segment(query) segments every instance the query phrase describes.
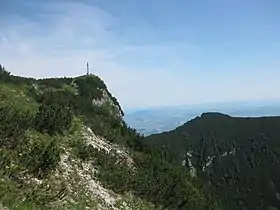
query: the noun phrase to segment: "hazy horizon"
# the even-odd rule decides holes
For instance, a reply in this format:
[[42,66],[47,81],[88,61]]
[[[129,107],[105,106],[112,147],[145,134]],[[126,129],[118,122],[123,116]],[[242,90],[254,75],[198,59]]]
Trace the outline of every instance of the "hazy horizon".
[[280,96],[279,98],[271,99],[266,100],[266,99],[253,100],[235,101],[219,102],[205,103],[185,104],[170,106],[161,106],[141,107],[136,107],[128,109],[124,109],[125,113],[132,113],[141,111],[158,110],[178,109],[182,109],[197,108],[201,109],[206,108],[212,108],[216,107],[220,108],[224,108],[228,107],[233,108],[237,106],[242,107],[248,107],[246,108],[253,107],[260,107],[270,105],[280,104]]
[[280,99],[275,101],[265,101],[262,103],[259,101],[255,102],[239,103],[232,103],[209,105],[204,104],[199,106],[186,106],[158,108],[139,109],[129,112],[125,112],[124,118],[127,124],[135,129],[139,132],[146,135],[163,132],[175,129],[175,128],[204,113],[211,112],[217,112],[229,115],[233,117],[253,117],[276,116],[280,116]]

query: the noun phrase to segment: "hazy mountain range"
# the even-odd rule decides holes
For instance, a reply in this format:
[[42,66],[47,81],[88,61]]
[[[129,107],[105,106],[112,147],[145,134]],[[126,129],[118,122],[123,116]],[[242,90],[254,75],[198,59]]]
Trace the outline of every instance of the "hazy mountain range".
[[271,116],[280,116],[280,100],[271,100],[269,101],[256,101],[242,102],[224,103],[196,105],[191,105],[172,107],[167,107],[151,108],[130,110],[126,112],[125,116],[125,120],[128,124],[130,126],[137,129],[141,134],[148,135],[158,133],[171,130],[200,115],[205,112],[221,112],[232,116],[241,117],[248,117]]

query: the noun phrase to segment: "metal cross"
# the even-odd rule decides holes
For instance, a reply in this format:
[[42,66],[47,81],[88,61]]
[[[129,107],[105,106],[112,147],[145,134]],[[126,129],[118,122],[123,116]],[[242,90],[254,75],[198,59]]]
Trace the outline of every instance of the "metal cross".
[[86,65],[87,69],[87,75],[89,75],[89,66],[88,61]]

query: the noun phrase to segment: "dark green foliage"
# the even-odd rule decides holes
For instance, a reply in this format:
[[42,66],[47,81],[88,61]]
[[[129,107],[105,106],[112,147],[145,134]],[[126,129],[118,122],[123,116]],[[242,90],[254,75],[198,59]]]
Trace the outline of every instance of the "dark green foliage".
[[77,84],[79,93],[82,97],[89,98],[90,100],[95,99],[100,99],[104,93],[101,91],[106,89],[106,87],[103,81],[99,78],[95,76],[87,76],[89,77],[79,78],[75,79],[75,83]]
[[[75,78],[71,84],[66,78],[60,79],[52,79],[38,80],[39,84],[43,84],[45,85],[49,83],[54,87],[61,87],[64,85],[72,85],[76,84],[79,94],[66,90],[55,90],[45,91],[40,95],[36,94],[36,91],[34,87],[29,89],[29,93],[38,103],[42,103],[47,100],[49,104],[50,103],[62,104],[62,106],[70,107],[71,111],[74,115],[80,115],[85,117],[85,123],[97,134],[105,137],[107,140],[125,145],[129,142],[132,146],[132,140],[130,141],[130,136],[134,136],[129,134],[128,129],[120,119],[111,113],[111,107],[101,106],[102,107],[93,106],[92,99],[98,99],[103,96],[103,91],[106,91],[117,107],[121,108],[120,107],[116,99],[108,92],[104,83],[101,79],[95,76],[87,76]],[[123,111],[120,109],[121,113]]]
[[100,157],[95,161],[101,165],[100,170],[99,170],[97,175],[99,179],[103,184],[106,188],[111,189],[118,193],[122,193],[127,192],[133,189],[133,177],[134,179],[133,171],[129,169],[127,165],[123,163],[115,163],[118,161],[114,158],[108,158],[104,156],[102,157],[104,158]]
[[99,77],[92,75],[93,76],[79,77],[74,80],[74,83],[78,86],[78,91],[81,97],[83,98],[90,99],[90,103],[92,100],[93,99],[100,99],[103,95],[103,91],[105,91],[113,102],[119,109],[120,110],[122,115],[124,115],[124,114],[116,98],[112,96],[112,95],[108,90],[107,92],[107,88],[105,84]]
[[4,67],[0,65],[0,83],[11,83],[19,85],[22,84],[26,84],[31,85],[35,80],[36,79],[22,77],[11,75],[11,73],[7,71]]
[[27,95],[31,97],[32,98],[37,102],[41,100],[41,97],[37,92],[35,87],[37,86],[33,85],[31,86],[29,86],[25,89],[27,89]]
[[42,135],[40,139],[39,137],[33,144],[29,144],[29,150],[25,151],[23,151],[23,154],[21,159],[21,163],[32,173],[40,178],[44,177],[56,167],[60,160],[60,152],[61,152],[57,142],[53,139],[50,139],[45,136],[45,138],[41,138],[43,137]]
[[35,118],[35,128],[39,131],[43,133],[45,132],[51,135],[58,133],[63,133],[63,131],[69,129],[72,119],[72,114],[71,109],[66,106],[68,105],[60,104],[49,97],[50,98],[44,98],[42,104],[40,105],[39,110]]
[[[277,198],[277,194],[280,188],[279,176],[280,160],[279,156],[267,142],[268,140],[265,136],[261,135],[248,139],[243,140],[247,143],[241,146],[236,145],[235,148],[234,153],[225,157],[219,156],[217,158],[213,163],[212,167],[205,171],[205,175],[215,187],[219,188],[226,198],[230,205],[235,205],[237,210],[238,209],[245,207],[249,209],[266,209],[272,206],[280,206],[280,202]],[[219,174],[221,176],[212,176],[215,174]]]
[[125,123],[122,128],[121,126],[121,135],[125,137],[122,138],[126,138],[126,145],[130,148],[135,151],[143,152],[148,149],[147,148],[146,145],[141,142],[145,139],[143,135],[140,135],[135,129],[128,127]]
[[38,99],[37,102],[43,104],[41,103],[53,104],[57,104],[57,105],[70,107],[74,101],[74,94],[68,91],[62,90],[50,90],[43,92]]
[[225,115],[217,113],[209,113],[190,121],[184,125],[179,127],[173,131],[162,134],[149,136],[146,142],[153,143],[157,145],[166,145],[170,151],[180,163],[184,158],[183,154],[191,153],[192,157],[187,157],[197,169],[198,176],[215,187],[216,191],[232,209],[267,209],[272,206],[276,207],[280,205],[277,195],[280,190],[280,181],[279,177],[280,159],[279,153],[280,143],[280,117],[244,118],[235,118]]
[[6,69],[2,66],[0,64],[0,82],[8,82],[10,78],[10,72],[6,71]]
[[55,89],[59,89],[63,87],[62,86],[66,84],[66,85],[70,85],[73,80],[73,78],[69,78],[63,77],[65,78],[53,78],[39,79],[38,78],[37,83],[45,87],[50,88],[50,87]]
[[132,167],[127,165],[127,161],[125,157],[122,157],[112,151],[108,154],[104,154],[104,151],[100,151],[94,148],[90,145],[86,145],[82,140],[78,140],[72,143],[72,148],[77,156],[83,160],[92,160],[95,167],[99,165],[97,177],[106,188],[111,189],[117,193],[122,194],[126,192],[131,192],[138,197],[153,203],[159,207],[164,207],[164,209],[213,209],[218,210],[219,208],[215,199],[207,194],[206,188],[199,185],[196,181],[191,179],[187,170],[179,166],[172,165],[172,157],[164,150],[153,148],[146,148],[145,153],[135,153],[134,158],[134,166]]
[[40,206],[40,210],[43,209],[49,209],[45,207],[46,204],[57,201],[57,200],[61,200],[65,197],[67,193],[66,186],[62,183],[59,189],[54,193],[50,187],[50,186],[47,185],[41,186],[41,188],[30,192],[27,196],[26,202],[34,203],[38,206]]
[[[109,158],[103,154],[103,158],[99,156],[94,163],[100,166],[98,173],[98,177],[105,187],[112,189],[118,193],[131,192],[135,195],[154,204],[159,207],[163,207],[163,209],[219,209],[217,204],[212,197],[208,196],[204,188],[189,177],[188,171],[181,167],[178,167],[169,162],[170,158],[166,151],[156,150],[150,149],[149,154],[140,153],[134,157],[136,169],[128,167],[125,159],[118,159],[117,155],[113,155]],[[199,191],[195,190],[199,188],[201,189]],[[94,157],[98,157],[97,153]]]
[[171,158],[165,150],[158,152],[154,151],[146,155],[146,157],[137,162],[137,168],[139,168],[137,176],[138,180],[136,182],[135,190],[137,190],[137,195],[141,197],[142,196],[148,198],[150,198],[153,203],[158,203],[168,209],[216,209],[216,204],[209,198],[204,193],[202,187],[199,193],[194,190],[198,187],[196,183],[190,177],[188,171],[179,166],[176,166],[174,163],[170,162]]
[[70,145],[72,148],[73,153],[79,158],[83,160],[83,161],[87,161],[93,158],[98,153],[95,148],[94,149],[92,145],[88,145],[81,139],[79,139],[75,141]]
[[0,109],[0,147],[6,147],[13,148],[17,145],[20,140],[24,135],[26,131],[31,125],[32,119],[32,115],[31,117],[30,113],[25,113],[17,109],[15,109],[10,106],[1,106]]
[[[116,99],[109,92],[103,81],[95,76],[86,76],[75,78],[56,78],[36,80],[11,75],[1,67],[0,83],[18,87],[22,95],[26,94],[37,102],[34,107],[36,115],[34,116],[26,112],[20,111],[12,107],[6,106],[0,109],[0,138],[1,142],[0,153],[0,164],[9,175],[9,180],[16,183],[20,180],[14,178],[21,174],[30,173],[40,178],[46,178],[57,166],[60,160],[61,148],[67,141],[61,142],[70,126],[73,117],[83,118],[85,125],[90,127],[94,133],[103,137],[112,142],[126,147],[134,156],[134,166],[128,166],[126,158],[120,158],[120,155],[112,152],[106,154],[87,144],[79,137],[70,145],[74,154],[83,161],[93,161],[94,167],[99,166],[97,175],[102,184],[116,192],[121,193],[130,192],[142,199],[152,202],[160,208],[171,209],[219,209],[216,205],[215,199],[209,196],[208,191],[189,176],[187,169],[175,165],[172,157],[165,150],[157,149],[143,145],[145,138],[126,125],[114,108],[118,106],[121,116],[123,113]],[[62,187],[57,194],[49,195],[46,188],[46,195],[33,190],[25,201],[41,205],[63,197],[64,188]],[[114,105],[93,106],[92,99],[101,99],[104,93],[113,101]],[[15,168],[11,167],[14,163],[17,164]],[[12,99],[17,101],[17,96]],[[27,106],[30,104],[27,99]]]

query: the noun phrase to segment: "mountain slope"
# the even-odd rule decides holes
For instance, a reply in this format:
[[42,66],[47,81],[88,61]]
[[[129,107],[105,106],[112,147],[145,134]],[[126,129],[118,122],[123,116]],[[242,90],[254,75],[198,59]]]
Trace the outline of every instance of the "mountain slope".
[[185,164],[193,173],[193,175],[202,178],[206,181],[211,183],[224,199],[234,209],[266,209],[280,207],[280,201],[279,197],[280,185],[279,175],[280,171],[280,117],[268,117],[250,118],[232,117],[219,113],[206,113],[169,132],[149,136],[144,142],[157,145],[165,145],[178,162]]
[[11,209],[136,209],[219,209],[218,202],[202,184],[189,176],[188,171],[171,163],[168,154],[155,148],[144,146],[141,142],[142,137],[135,130],[128,127],[123,120],[123,113],[116,99],[110,94],[102,80],[96,76],[91,75],[74,78],[54,78],[37,80],[30,78],[25,78],[12,75],[0,66],[0,208]]

